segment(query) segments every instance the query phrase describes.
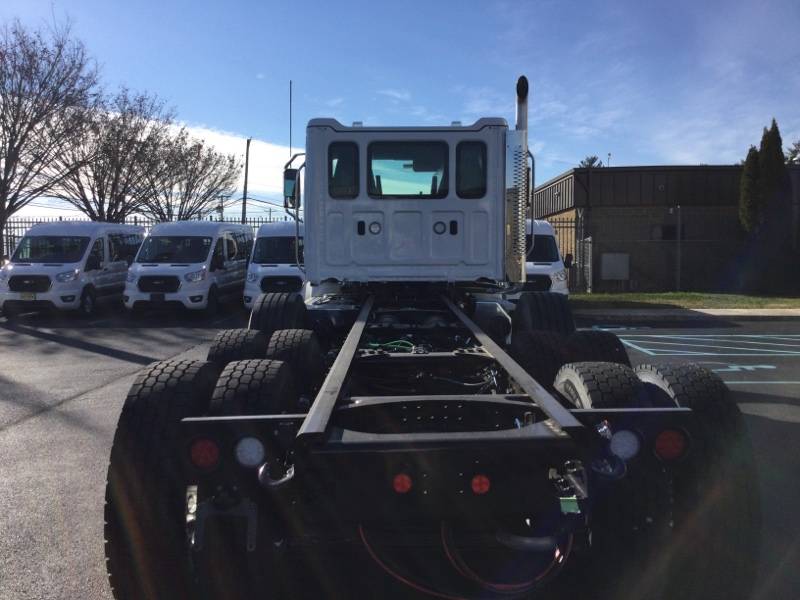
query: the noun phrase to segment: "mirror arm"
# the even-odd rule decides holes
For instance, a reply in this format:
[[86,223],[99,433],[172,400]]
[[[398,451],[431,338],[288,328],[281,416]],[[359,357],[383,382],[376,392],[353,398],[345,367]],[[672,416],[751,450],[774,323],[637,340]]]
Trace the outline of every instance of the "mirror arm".
[[299,153],[293,154],[289,161],[285,164],[284,169],[285,170],[289,168],[294,160],[298,157],[301,156],[305,156],[306,152],[303,152]]

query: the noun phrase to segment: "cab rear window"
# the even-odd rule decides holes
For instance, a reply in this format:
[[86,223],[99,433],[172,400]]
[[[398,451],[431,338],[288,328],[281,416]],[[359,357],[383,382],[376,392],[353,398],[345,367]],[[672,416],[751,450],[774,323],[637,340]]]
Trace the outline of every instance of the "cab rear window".
[[445,198],[448,193],[448,145],[443,142],[407,142],[373,142],[368,147],[368,190],[370,197],[380,199],[404,198],[415,199],[424,199]]

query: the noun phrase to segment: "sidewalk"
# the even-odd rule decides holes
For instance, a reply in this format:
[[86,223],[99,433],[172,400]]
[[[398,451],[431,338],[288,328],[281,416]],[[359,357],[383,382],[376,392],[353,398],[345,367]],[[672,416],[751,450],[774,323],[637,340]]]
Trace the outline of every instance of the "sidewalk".
[[800,309],[796,308],[788,309],[690,309],[678,308],[600,308],[594,309],[580,308],[573,311],[575,317],[597,320],[610,320],[620,322],[645,321],[679,321],[703,319],[707,320],[720,319],[753,320],[780,320],[800,318]]

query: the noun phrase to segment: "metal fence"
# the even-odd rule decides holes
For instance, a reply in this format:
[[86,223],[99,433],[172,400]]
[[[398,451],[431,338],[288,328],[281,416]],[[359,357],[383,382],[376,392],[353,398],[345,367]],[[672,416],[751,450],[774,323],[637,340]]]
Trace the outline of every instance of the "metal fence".
[[556,218],[546,219],[553,227],[562,257],[569,255],[573,257],[573,267],[568,270],[569,279],[568,281],[570,290],[574,292],[591,292],[592,283],[592,238],[584,236],[584,224],[582,218]]
[[[40,218],[12,218],[7,221],[2,231],[3,245],[1,254],[11,256],[20,238],[24,236],[25,232],[34,225],[42,223],[69,222],[86,222],[90,219],[79,217],[44,217]],[[256,231],[259,226],[266,223],[289,220],[288,216],[281,211],[275,210],[263,216],[246,218],[246,222]],[[125,224],[143,226],[148,230],[160,221],[154,219],[133,216],[125,220]],[[241,219],[222,219],[226,222],[239,223]],[[219,221],[219,219],[208,218],[212,221]]]
[[[573,255],[574,267],[569,270],[569,286],[571,291],[591,291],[592,273],[592,239],[584,237],[583,219],[553,218],[547,220],[553,226],[562,256]],[[43,218],[21,218],[8,220],[3,230],[4,255],[11,255],[19,240],[29,228],[38,223],[73,221],[87,221],[88,219],[76,217],[45,217]],[[276,210],[263,216],[247,218],[247,223],[255,229],[265,223],[290,220],[282,211]],[[140,225],[148,229],[159,221],[140,217],[132,217],[125,220],[126,224]],[[241,222],[237,219],[225,219],[226,222]]]

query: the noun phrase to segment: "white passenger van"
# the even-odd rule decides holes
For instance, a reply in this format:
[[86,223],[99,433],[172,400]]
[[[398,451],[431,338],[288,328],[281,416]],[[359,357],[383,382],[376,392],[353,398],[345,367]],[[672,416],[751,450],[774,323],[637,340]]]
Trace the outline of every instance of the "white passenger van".
[[299,240],[297,236],[297,224],[293,221],[265,223],[258,230],[245,286],[244,297],[244,306],[249,309],[260,294],[270,292],[302,292],[302,288],[306,275],[302,269],[304,260],[303,253],[303,245],[304,227],[303,223],[299,223]]
[[549,291],[568,295],[568,270],[572,264],[572,255],[568,254],[562,260],[553,228],[551,224],[544,220],[535,220],[527,219],[527,225],[526,246],[527,250],[525,291]]
[[202,221],[180,221],[156,224],[145,239],[134,262],[129,270],[124,295],[125,306],[130,309],[179,305],[191,310],[204,310],[210,314],[215,312],[221,299],[240,301],[253,242],[252,228],[247,225]]
[[7,318],[22,312],[45,309],[74,309],[85,315],[91,315],[99,303],[119,301],[124,290],[127,270],[138,250],[144,235],[144,227],[100,222],[55,222],[35,225],[21,239],[8,263],[0,269],[0,307]]

